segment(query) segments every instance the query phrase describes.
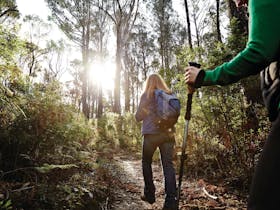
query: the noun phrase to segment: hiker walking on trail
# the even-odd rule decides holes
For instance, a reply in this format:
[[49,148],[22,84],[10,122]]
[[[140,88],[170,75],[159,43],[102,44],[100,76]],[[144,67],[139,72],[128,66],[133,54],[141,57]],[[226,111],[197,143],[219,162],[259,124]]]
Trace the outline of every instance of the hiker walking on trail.
[[144,138],[142,148],[142,166],[144,181],[144,195],[140,197],[142,200],[152,204],[155,202],[155,186],[153,182],[152,163],[152,158],[154,153],[157,148],[159,148],[161,157],[161,161],[164,175],[165,183],[165,201],[164,205],[163,210],[176,210],[176,184],[175,171],[172,160],[173,156],[175,140],[174,133],[175,131],[174,126],[170,129],[163,129],[158,126],[158,118],[156,113],[157,105],[155,95],[155,90],[162,90],[167,93],[171,94],[171,91],[168,87],[165,82],[160,75],[156,74],[152,74],[147,78],[146,83],[145,89],[141,97],[139,106],[135,116],[137,121],[143,121],[142,128],[142,134]]
[[269,113],[269,119],[273,122],[271,131],[266,141],[257,166],[255,170],[249,196],[248,207],[249,210],[267,210],[280,209],[280,205],[278,200],[280,196],[280,117],[278,113],[279,109],[280,90],[279,79],[279,74],[272,74],[272,72],[279,72],[280,64],[276,65],[275,61],[279,61],[280,53],[280,4],[279,0],[234,0],[237,6],[248,5],[249,15],[249,36],[246,48],[230,61],[221,65],[210,71],[206,71],[191,66],[186,68],[185,78],[187,84],[195,88],[202,86],[217,85],[226,85],[237,81],[242,78],[261,72],[261,84],[264,101]]

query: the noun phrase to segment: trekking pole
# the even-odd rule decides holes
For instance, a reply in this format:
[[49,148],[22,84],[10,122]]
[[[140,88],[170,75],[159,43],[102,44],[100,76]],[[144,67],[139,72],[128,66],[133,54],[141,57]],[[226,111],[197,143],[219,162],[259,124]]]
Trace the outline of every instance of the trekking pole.
[[[177,192],[177,196],[178,208],[179,206],[180,195],[181,189],[182,180],[184,169],[184,162],[187,157],[187,155],[185,154],[187,143],[188,134],[188,130],[189,122],[191,118],[191,112],[192,100],[194,89],[192,88],[190,88],[188,93],[187,100],[185,116],[185,124],[183,140],[182,145],[182,149],[180,161],[179,177],[178,184]],[[193,62],[189,62],[189,65],[192,66],[199,68],[200,68],[201,65],[197,63]]]

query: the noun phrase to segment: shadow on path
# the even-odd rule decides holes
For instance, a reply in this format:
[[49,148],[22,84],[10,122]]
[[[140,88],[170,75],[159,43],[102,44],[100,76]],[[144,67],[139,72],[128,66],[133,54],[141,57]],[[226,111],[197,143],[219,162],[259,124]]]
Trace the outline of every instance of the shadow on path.
[[[111,203],[111,210],[161,210],[164,202],[164,183],[163,174],[161,168],[160,161],[153,161],[153,175],[156,188],[156,201],[153,205],[143,202],[140,198],[141,194],[143,191],[143,180],[140,155],[130,154],[123,152],[117,154],[115,153],[109,168],[111,174],[114,181],[112,182],[114,186],[111,186],[114,199]],[[233,210],[241,210],[246,209],[246,201],[236,193],[228,192],[224,186],[217,186],[206,182],[202,179],[196,180],[197,179],[186,180],[185,176],[183,179],[180,204],[180,210],[209,210],[211,209],[216,210],[220,209]]]

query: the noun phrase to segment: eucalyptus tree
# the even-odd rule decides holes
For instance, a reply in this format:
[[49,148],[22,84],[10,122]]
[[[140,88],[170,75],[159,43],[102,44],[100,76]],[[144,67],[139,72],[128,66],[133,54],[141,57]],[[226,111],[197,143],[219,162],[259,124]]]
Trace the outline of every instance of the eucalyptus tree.
[[204,32],[205,34],[205,30],[209,24],[209,16],[208,12],[210,3],[210,0],[204,1],[206,0],[190,0],[188,6],[189,4],[189,11],[191,18],[191,23],[193,23],[193,27],[195,35],[195,39],[192,40],[194,44],[196,44],[197,47],[200,47],[202,43],[202,39]]
[[[17,25],[17,19],[19,16],[19,12],[17,9],[15,1],[9,0],[1,0],[0,3],[0,69],[0,134],[2,137],[4,131],[6,131],[11,125],[16,116],[20,114],[24,114],[20,107],[21,92],[23,88],[23,80],[22,73],[20,69],[17,64],[17,58],[20,54],[23,48],[22,41],[18,35],[19,31]],[[2,145],[5,142],[1,142]]]
[[88,1],[62,0],[57,1],[51,0],[46,0],[51,11],[53,16],[54,20],[60,28],[70,40],[77,44],[81,48],[82,54],[83,67],[82,80],[82,110],[85,116],[89,118],[89,111],[87,102],[88,82],[87,76],[88,72],[89,58],[89,50],[90,28],[91,19],[90,2]]
[[131,106],[133,110],[138,103],[137,101],[139,94],[140,87],[147,78],[148,72],[152,71],[152,63],[155,58],[156,60],[156,50],[154,42],[154,37],[146,23],[148,22],[143,16],[139,16],[135,25],[130,35],[129,42],[125,43],[124,58],[124,85],[125,107],[125,111],[129,111]]
[[10,17],[14,18],[18,18],[19,16],[19,10],[17,9],[16,0],[1,0],[0,3],[0,23],[3,23],[6,19]]
[[171,37],[171,22],[170,20],[171,16],[171,12],[173,12],[172,4],[171,1],[159,0],[155,0],[152,6],[152,11],[154,15],[155,25],[154,24],[155,30],[156,31],[158,31],[157,37],[159,48],[159,53],[161,57],[161,69],[165,69],[169,68],[170,60],[170,48],[172,40]]
[[135,26],[132,31],[130,36],[130,40],[125,46],[125,70],[128,74],[126,84],[131,84],[125,88],[126,92],[125,97],[126,104],[128,104],[128,101],[131,100],[131,106],[133,111],[138,104],[138,100],[143,83],[147,78],[148,73],[154,71],[154,64],[158,57],[157,49],[155,43],[155,34],[151,32],[153,27],[149,24],[148,18],[143,15],[145,14],[140,14],[140,15],[136,22]]
[[210,1],[209,0],[206,2],[200,3],[200,6],[196,3],[196,8],[200,8],[202,11],[204,18],[204,22],[203,20],[204,26],[200,27],[204,29],[207,29],[207,32],[203,32],[204,40],[202,40],[206,46],[213,49],[213,45],[217,45],[217,43],[222,43],[223,41],[223,35],[221,31],[221,27],[225,26],[228,21],[224,21],[225,19],[224,15],[226,10],[226,5],[224,0],[220,0]]
[[23,21],[24,21],[26,26],[26,30],[24,34],[25,44],[25,51],[24,55],[21,56],[20,61],[21,66],[23,70],[23,71],[27,71],[28,75],[32,77],[35,77],[39,75],[37,74],[43,70],[42,64],[44,60],[44,56],[48,53],[49,50],[45,43],[48,35],[51,30],[51,28],[50,24],[42,20],[39,16],[33,15],[28,15],[24,17]]
[[0,23],[0,65],[12,65],[16,63],[16,56],[22,48],[22,41],[19,39],[18,34],[18,30],[13,26],[8,25],[10,26],[2,25]]
[[114,94],[114,106],[113,111],[117,113],[121,113],[120,97],[121,89],[120,91],[121,85],[121,74],[123,66],[122,65],[123,53],[124,45],[128,40],[130,32],[134,24],[138,14],[139,0],[107,0],[106,3],[102,5],[98,2],[98,7],[102,9],[106,13],[113,23],[115,31],[116,39],[116,66]]
[[85,116],[89,118],[90,111],[89,106],[90,101],[89,90],[89,79],[88,77],[90,65],[90,61],[92,49],[96,47],[92,42],[96,28],[96,23],[94,18],[94,14],[98,12],[97,8],[95,6],[96,1],[90,0],[82,0],[84,1],[76,0],[56,0],[58,1],[50,0],[46,0],[47,3],[52,12],[53,19],[68,38],[76,44],[81,49],[83,69],[82,76],[82,110]]
[[[97,61],[101,63],[105,63],[105,58],[108,57],[108,48],[107,44],[109,39],[109,35],[110,33],[108,25],[109,19],[107,15],[105,14],[101,8],[102,7],[103,7],[106,1],[102,0],[103,1],[98,1],[98,2],[101,7],[99,7],[95,8],[97,9],[95,13],[93,15],[94,22],[95,24],[95,28],[92,34],[93,38],[92,40],[94,44],[95,48],[94,53]],[[103,92],[102,85],[101,85],[97,87],[97,96],[96,103],[97,101],[96,108],[96,117],[98,118],[102,116],[103,114],[104,107],[103,102]],[[92,98],[92,104],[94,104],[94,98]],[[93,107],[95,106],[92,106],[92,110],[94,110]],[[94,94],[94,91],[92,91],[92,94]]]
[[150,32],[152,31],[151,26],[146,24],[149,21],[143,17],[141,19],[140,17],[138,22],[135,26],[133,31],[131,35],[131,41],[129,45],[128,46],[129,55],[135,58],[137,68],[140,70],[142,76],[141,80],[146,80],[147,78],[148,73],[152,71],[153,69],[153,61],[157,59],[157,55],[156,50],[157,50],[155,41],[155,34]]
[[160,72],[169,84],[172,78],[171,77],[175,74],[172,71],[172,66],[174,63],[175,58],[174,57],[174,53],[176,49],[184,44],[185,37],[181,35],[185,35],[185,33],[181,33],[185,30],[180,23],[172,5],[172,1],[160,0],[156,0],[149,4],[151,11],[153,15],[153,21],[152,26],[154,34],[155,32],[155,37],[157,41],[157,50],[159,54],[160,59],[159,64]]
[[67,82],[66,84],[68,92],[67,95],[69,99],[71,104],[75,107],[77,107],[80,112],[81,107],[81,103],[82,103],[81,99],[82,87],[81,83],[82,77],[81,73],[83,68],[82,61],[78,59],[75,59],[70,61],[70,66],[69,71],[73,79],[71,82]]
[[[1,0],[0,3],[0,56],[0,64],[3,65],[12,62],[14,62],[14,55],[18,50],[20,43],[19,45],[18,30],[16,26],[15,28],[15,20],[20,17],[19,16],[19,12],[17,8],[15,0]],[[10,22],[8,21],[11,20]]]
[[61,39],[57,41],[52,40],[48,41],[46,47],[48,50],[48,52],[44,57],[45,62],[46,60],[47,68],[44,69],[44,78],[46,82],[48,82],[54,80],[60,80],[61,78],[66,72],[68,68],[68,64],[70,63],[69,58],[69,56],[71,52],[71,48],[70,46],[66,44],[65,40]]
[[123,76],[124,80],[123,85],[125,100],[124,99],[125,103],[124,111],[128,112],[130,111],[131,103],[131,99],[132,97],[132,101],[135,96],[130,94],[130,93],[135,91],[131,90],[134,88],[131,85],[132,78],[135,72],[138,73],[136,69],[135,60],[129,55],[129,51],[126,50],[124,54],[124,64],[125,68],[124,69]]

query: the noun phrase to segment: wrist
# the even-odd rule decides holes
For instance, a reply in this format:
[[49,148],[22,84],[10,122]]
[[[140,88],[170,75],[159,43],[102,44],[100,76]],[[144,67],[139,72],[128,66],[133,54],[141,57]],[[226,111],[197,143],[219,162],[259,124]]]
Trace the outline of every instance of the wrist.
[[200,88],[202,86],[204,79],[205,75],[205,71],[202,69],[201,69],[198,74],[195,80],[194,87],[196,88]]

